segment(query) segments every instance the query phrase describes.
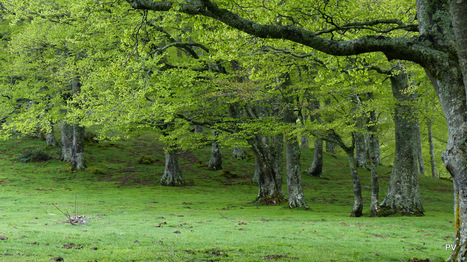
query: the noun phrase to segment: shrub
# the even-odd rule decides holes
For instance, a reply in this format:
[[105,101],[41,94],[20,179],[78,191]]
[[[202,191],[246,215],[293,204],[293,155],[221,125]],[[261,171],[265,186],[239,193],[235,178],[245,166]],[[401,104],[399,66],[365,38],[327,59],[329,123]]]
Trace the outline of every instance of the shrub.
[[53,158],[48,154],[39,149],[34,149],[36,150],[28,151],[27,151],[23,153],[19,156],[18,155],[17,160],[24,163],[33,162],[44,162],[49,160]]

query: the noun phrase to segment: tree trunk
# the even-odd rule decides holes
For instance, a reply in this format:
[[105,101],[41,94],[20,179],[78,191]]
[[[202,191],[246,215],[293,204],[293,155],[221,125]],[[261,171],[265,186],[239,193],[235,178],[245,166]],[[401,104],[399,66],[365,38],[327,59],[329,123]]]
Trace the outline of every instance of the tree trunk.
[[[290,208],[303,207],[309,209],[304,197],[302,178],[301,159],[301,155],[300,146],[298,142],[298,137],[295,135],[286,136],[286,143],[287,183],[287,187],[289,196],[288,201]],[[294,112],[292,107],[290,106],[284,111],[284,122],[295,126],[297,117]],[[322,147],[322,140],[321,142],[321,149]]]
[[370,206],[371,216],[377,216],[379,209],[378,196],[379,198],[379,188],[377,168],[378,163],[377,154],[377,147],[379,150],[379,145],[377,145],[378,140],[376,138],[376,127],[374,124],[376,121],[376,116],[374,111],[371,111],[369,120],[370,124],[367,128],[369,132],[369,155],[370,159],[371,181],[371,204]]
[[208,168],[215,170],[222,170],[222,156],[219,144],[215,141],[213,141],[212,144],[211,153],[211,157],[208,164]]
[[374,141],[370,141],[370,145],[371,143],[374,147],[375,153],[376,161],[378,165],[382,165],[381,154],[380,146],[378,136],[375,134],[372,136]]
[[316,177],[324,177],[322,173],[323,165],[323,140],[319,138],[316,138],[314,142],[314,156],[312,164],[306,172],[308,175]]
[[194,128],[194,132],[197,133],[203,133],[203,126],[199,125],[195,125]]
[[347,155],[349,162],[349,167],[350,169],[353,182],[354,200],[354,204],[351,210],[350,216],[353,217],[359,217],[362,215],[363,207],[361,189],[361,185],[358,174],[357,167],[357,162],[354,156],[353,149],[352,150],[346,149],[344,149]]
[[178,160],[178,151],[176,148],[172,147],[168,147],[167,149],[166,147],[165,158],[165,168],[164,173],[161,179],[160,180],[160,184],[164,186],[181,186],[185,183],[184,182]]
[[302,175],[300,159],[301,152],[297,137],[291,137],[286,140],[287,178],[287,186],[289,197],[288,202],[290,208],[301,207],[308,209],[309,207],[306,202],[304,196],[302,181]]
[[309,139],[308,135],[302,134],[301,139],[301,148],[304,149],[308,149],[309,147]]
[[61,123],[61,133],[62,149],[61,160],[65,162],[70,162],[72,161],[73,151],[73,126],[69,124],[62,120]]
[[50,130],[46,135],[46,144],[49,146],[55,147],[59,145],[58,144],[55,138],[54,133],[54,127],[51,123],[50,125]]
[[[391,77],[392,90],[395,98],[397,100],[394,117],[395,127],[395,138],[396,150],[390,182],[387,194],[381,205],[381,210],[380,214],[383,216],[398,213],[404,215],[423,215],[423,209],[419,193],[418,172],[418,161],[414,136],[415,132],[415,126],[413,122],[414,108],[409,104],[413,100],[410,95],[405,92],[408,87],[407,75],[402,71],[397,75]],[[395,67],[396,72],[400,70],[400,67]]]
[[331,141],[326,141],[326,152],[328,153],[335,154],[336,143],[330,142]]
[[256,201],[258,203],[273,205],[279,204],[280,202],[284,201],[282,190],[283,152],[283,145],[282,136],[268,137],[258,134],[256,136],[248,140],[248,141],[251,146],[256,158],[258,165],[258,178],[259,192]]
[[[368,169],[368,165],[367,164],[369,159],[368,152],[369,146],[368,135],[363,133],[358,132],[355,135],[356,148],[355,146],[357,166],[363,168]],[[361,118],[357,120],[359,124],[358,124],[360,128],[365,128],[363,124],[363,118],[362,120]]]
[[[222,170],[222,156],[219,144],[214,140],[212,143],[211,153],[211,157],[208,164],[208,168],[215,170]],[[214,132],[214,134],[217,138],[218,133],[219,132]]]
[[438,178],[436,166],[435,155],[434,143],[433,136],[432,128],[432,124],[431,120],[428,120],[427,123],[428,135],[428,139],[430,151],[430,159],[432,175],[433,178]]
[[77,170],[86,168],[84,151],[85,129],[85,128],[76,124],[74,125],[73,126],[73,139],[72,146],[73,144],[72,154],[72,158],[71,162],[73,170]]
[[233,157],[239,159],[245,159],[247,155],[246,154],[245,148],[244,147],[240,147],[234,146],[234,148],[232,154]]
[[417,154],[418,172],[423,175],[425,174],[425,170],[423,158],[421,142],[420,129],[419,123],[418,119],[415,119],[414,122],[414,135],[415,139],[414,140]]

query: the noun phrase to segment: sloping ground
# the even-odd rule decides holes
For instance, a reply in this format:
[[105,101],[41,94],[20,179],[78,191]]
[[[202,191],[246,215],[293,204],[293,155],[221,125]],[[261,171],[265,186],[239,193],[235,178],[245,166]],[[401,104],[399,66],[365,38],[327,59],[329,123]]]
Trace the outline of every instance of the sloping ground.
[[[161,144],[154,141],[154,135],[148,134],[126,141],[103,141],[87,145],[88,170],[70,173],[67,165],[57,160],[33,163],[22,163],[16,160],[21,153],[36,148],[44,148],[44,141],[28,138],[5,141],[0,144],[0,235],[8,239],[0,240],[0,261],[46,261],[63,259],[67,261],[300,261],[407,261],[415,258],[441,262],[450,255],[447,245],[453,244],[452,203],[452,183],[421,176],[421,193],[426,211],[426,217],[402,217],[368,218],[370,191],[364,188],[365,216],[360,218],[348,217],[353,200],[352,185],[345,156],[338,155],[325,155],[324,173],[328,180],[304,177],[305,195],[311,210],[291,210],[283,206],[260,206],[249,204],[256,197],[257,187],[250,181],[254,171],[254,160],[251,156],[245,160],[237,160],[230,157],[231,149],[223,148],[225,172],[208,170],[203,164],[209,160],[210,148],[184,152],[180,155],[183,172],[188,186],[175,188],[163,187],[157,183],[164,169],[164,153]],[[381,200],[387,188],[390,172],[390,167],[380,167]],[[63,213],[73,216],[85,216],[85,225],[74,226],[66,222],[67,218]],[[312,151],[303,151],[303,170],[312,163]],[[370,186],[369,172],[359,169],[363,188]],[[43,149],[57,159],[59,155],[58,148]],[[153,160],[153,164],[139,164],[142,157]]]

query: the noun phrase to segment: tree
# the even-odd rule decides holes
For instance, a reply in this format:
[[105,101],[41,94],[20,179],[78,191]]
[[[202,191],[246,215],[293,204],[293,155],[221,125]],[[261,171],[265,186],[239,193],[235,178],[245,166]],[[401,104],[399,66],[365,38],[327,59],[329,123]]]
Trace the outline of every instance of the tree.
[[[447,147],[442,156],[446,167],[453,178],[455,195],[456,247],[451,256],[451,260],[464,260],[467,249],[467,182],[467,146],[465,142],[467,135],[467,22],[467,1],[449,0],[444,1],[440,0],[436,1],[420,0],[416,2],[416,16],[419,26],[404,23],[415,15],[413,12],[409,12],[401,19],[372,19],[368,13],[364,13],[367,19],[363,22],[353,19],[355,23],[330,18],[329,28],[317,30],[311,26],[307,28],[298,23],[301,17],[295,12],[284,3],[280,6],[282,13],[289,10],[289,15],[283,16],[287,24],[267,22],[254,22],[252,18],[245,18],[219,5],[215,1],[204,0],[182,3],[166,1],[126,0],[133,8],[156,11],[167,11],[171,10],[192,15],[200,15],[213,18],[241,31],[260,38],[289,40],[328,54],[338,56],[356,55],[371,52],[381,52],[390,60],[399,59],[412,61],[422,66],[431,80],[441,102],[447,121],[449,132],[449,139]],[[346,32],[350,30],[367,31],[365,35],[356,35],[351,39],[331,39],[325,36],[340,32]],[[312,3],[293,2],[289,5],[302,4],[301,10],[313,10],[310,6],[318,4]],[[410,32],[410,36],[399,36],[389,34],[396,30],[404,30]],[[335,12],[339,12],[338,6],[328,1],[322,5],[335,7]],[[374,5],[388,3],[375,2]],[[310,11],[306,18],[312,16]],[[377,27],[386,26],[384,30]]]

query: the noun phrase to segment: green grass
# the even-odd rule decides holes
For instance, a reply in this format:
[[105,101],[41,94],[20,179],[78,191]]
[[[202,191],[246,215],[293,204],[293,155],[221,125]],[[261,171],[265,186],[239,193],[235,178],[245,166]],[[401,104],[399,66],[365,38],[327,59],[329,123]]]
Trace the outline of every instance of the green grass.
[[[297,209],[291,210],[285,206],[260,206],[249,203],[255,199],[257,188],[250,180],[254,167],[254,160],[235,160],[230,157],[230,149],[224,148],[224,168],[236,174],[239,178],[231,179],[223,177],[220,172],[196,166],[197,161],[208,162],[210,148],[182,153],[181,164],[188,186],[173,188],[160,186],[157,182],[163,171],[164,154],[161,145],[153,141],[154,136],[147,135],[125,141],[106,141],[87,145],[88,170],[70,173],[66,164],[56,160],[39,163],[21,163],[15,159],[27,149],[44,148],[44,141],[27,138],[2,142],[0,146],[0,234],[9,238],[0,242],[0,261],[49,261],[58,256],[67,261],[407,261],[414,258],[442,261],[450,256],[444,245],[453,243],[452,184],[427,177],[420,177],[422,199],[427,215],[423,217],[396,217],[368,218],[370,191],[364,190],[365,206],[363,218],[349,218],[350,211],[353,201],[352,185],[345,156],[325,155],[324,174],[329,180],[304,177],[306,199],[312,210]],[[75,211],[75,198],[79,214],[91,218],[86,226],[74,226],[64,222],[67,218],[51,204],[73,215]],[[380,167],[381,200],[387,188],[390,172],[389,167]],[[307,168],[313,159],[311,149],[303,152],[303,169]],[[359,169],[363,186],[370,186],[369,172]],[[151,165],[137,164],[142,155],[150,157],[157,162]],[[48,148],[48,152],[57,157],[60,149]]]

